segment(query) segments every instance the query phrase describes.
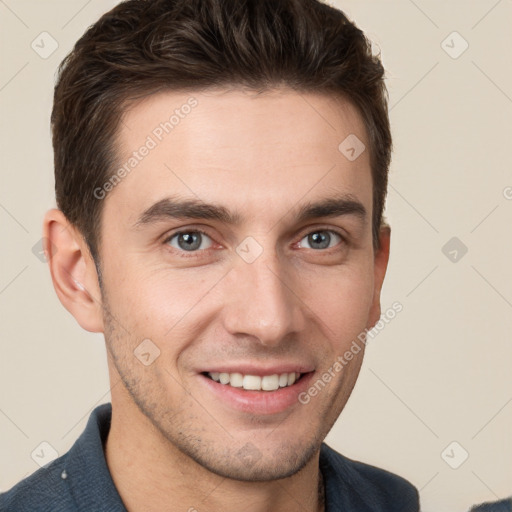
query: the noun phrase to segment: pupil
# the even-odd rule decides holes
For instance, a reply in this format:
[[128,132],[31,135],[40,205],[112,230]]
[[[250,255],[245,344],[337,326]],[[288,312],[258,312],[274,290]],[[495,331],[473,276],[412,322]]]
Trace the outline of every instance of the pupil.
[[188,251],[197,249],[200,245],[200,241],[199,234],[195,233],[194,234],[186,233],[179,236],[178,242],[181,248]]
[[[309,240],[311,245],[316,249],[320,249],[327,248],[329,245],[330,239],[330,235],[324,232],[319,232],[312,234],[309,236],[310,240]],[[316,243],[316,248],[315,246]]]

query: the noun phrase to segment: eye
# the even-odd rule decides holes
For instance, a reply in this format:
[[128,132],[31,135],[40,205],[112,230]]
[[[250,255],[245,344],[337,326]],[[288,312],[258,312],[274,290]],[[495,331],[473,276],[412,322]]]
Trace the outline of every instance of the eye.
[[204,250],[210,248],[212,245],[212,241],[210,237],[203,232],[195,230],[197,231],[184,231],[176,233],[169,237],[165,242],[175,249],[188,252],[194,252],[198,250]]
[[310,233],[302,239],[299,243],[299,247],[302,247],[302,243],[305,239],[310,246],[309,248],[317,250],[322,249],[328,249],[335,246],[339,244],[339,242],[344,240],[342,236],[334,231],[330,230],[318,230]]

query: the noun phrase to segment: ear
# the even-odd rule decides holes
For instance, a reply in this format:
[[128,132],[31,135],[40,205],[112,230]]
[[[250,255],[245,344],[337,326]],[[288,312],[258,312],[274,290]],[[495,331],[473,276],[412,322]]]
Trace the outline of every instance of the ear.
[[101,299],[101,295],[96,268],[88,247],[81,233],[72,225],[68,221],[62,212],[56,208],[46,212],[43,225],[43,229],[46,258],[48,262],[54,287],[61,303],[75,318],[81,326],[88,331],[95,332],[103,332],[103,319]]
[[383,225],[380,229],[379,237],[380,243],[380,248],[376,251],[374,259],[374,293],[369,318],[369,324],[366,328],[370,329],[379,321],[381,314],[381,308],[380,301],[381,291],[388,264],[390,249],[390,240],[391,230],[388,225]]

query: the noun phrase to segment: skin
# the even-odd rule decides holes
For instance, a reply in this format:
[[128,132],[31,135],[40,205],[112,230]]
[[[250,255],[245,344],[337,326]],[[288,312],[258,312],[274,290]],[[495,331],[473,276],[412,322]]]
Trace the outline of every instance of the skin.
[[[380,294],[389,256],[389,227],[380,229],[381,250],[375,251],[372,242],[372,184],[368,150],[351,163],[337,147],[351,133],[369,145],[362,118],[348,101],[328,96],[282,89],[258,95],[238,90],[210,90],[196,93],[172,92],[150,96],[127,109],[118,135],[119,161],[121,166],[163,120],[193,96],[199,104],[104,199],[100,249],[102,288],[98,283],[96,269],[83,238],[58,209],[49,211],[44,219],[44,234],[50,241],[49,265],[58,297],[85,330],[105,333],[113,410],[112,425],[106,445],[106,459],[116,487],[129,511],[193,510],[224,511],[258,511],[324,510],[317,496],[319,447],[344,407],[357,378],[365,350],[361,350],[307,406],[298,402],[277,414],[255,414],[237,410],[206,388],[198,371],[228,362],[266,365],[291,361],[306,363],[314,370],[314,383],[366,328],[371,328],[380,318]],[[162,218],[153,224],[135,226],[141,214],[157,201],[172,195],[221,205],[242,215],[237,226],[211,220]],[[298,225],[296,211],[305,203],[347,194],[363,204],[368,214],[365,221],[355,215],[311,219]],[[200,229],[208,234],[195,252],[185,251],[171,235],[180,229],[189,232]],[[151,339],[161,354],[147,367],[133,355],[143,339]],[[247,264],[235,250],[250,235],[263,249],[256,261]],[[333,235],[328,249],[313,246],[308,234],[327,231]],[[259,455],[253,462],[242,459],[238,452],[248,445]]]

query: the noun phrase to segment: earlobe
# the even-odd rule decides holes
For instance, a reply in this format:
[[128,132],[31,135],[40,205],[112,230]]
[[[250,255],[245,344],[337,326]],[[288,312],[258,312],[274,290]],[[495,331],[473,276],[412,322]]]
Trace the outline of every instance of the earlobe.
[[54,287],[61,303],[75,318],[84,329],[93,332],[103,332],[103,320],[101,300],[101,293],[98,282],[95,264],[85,241],[77,229],[72,226],[60,210],[52,209],[45,214],[43,229],[46,258],[48,262]]
[[374,265],[374,294],[369,319],[369,323],[368,328],[372,328],[379,320],[381,315],[381,310],[380,299],[382,287],[386,272],[389,259],[390,249],[390,242],[391,230],[388,225],[385,225],[380,228],[379,240],[380,238],[380,248],[375,252]]

